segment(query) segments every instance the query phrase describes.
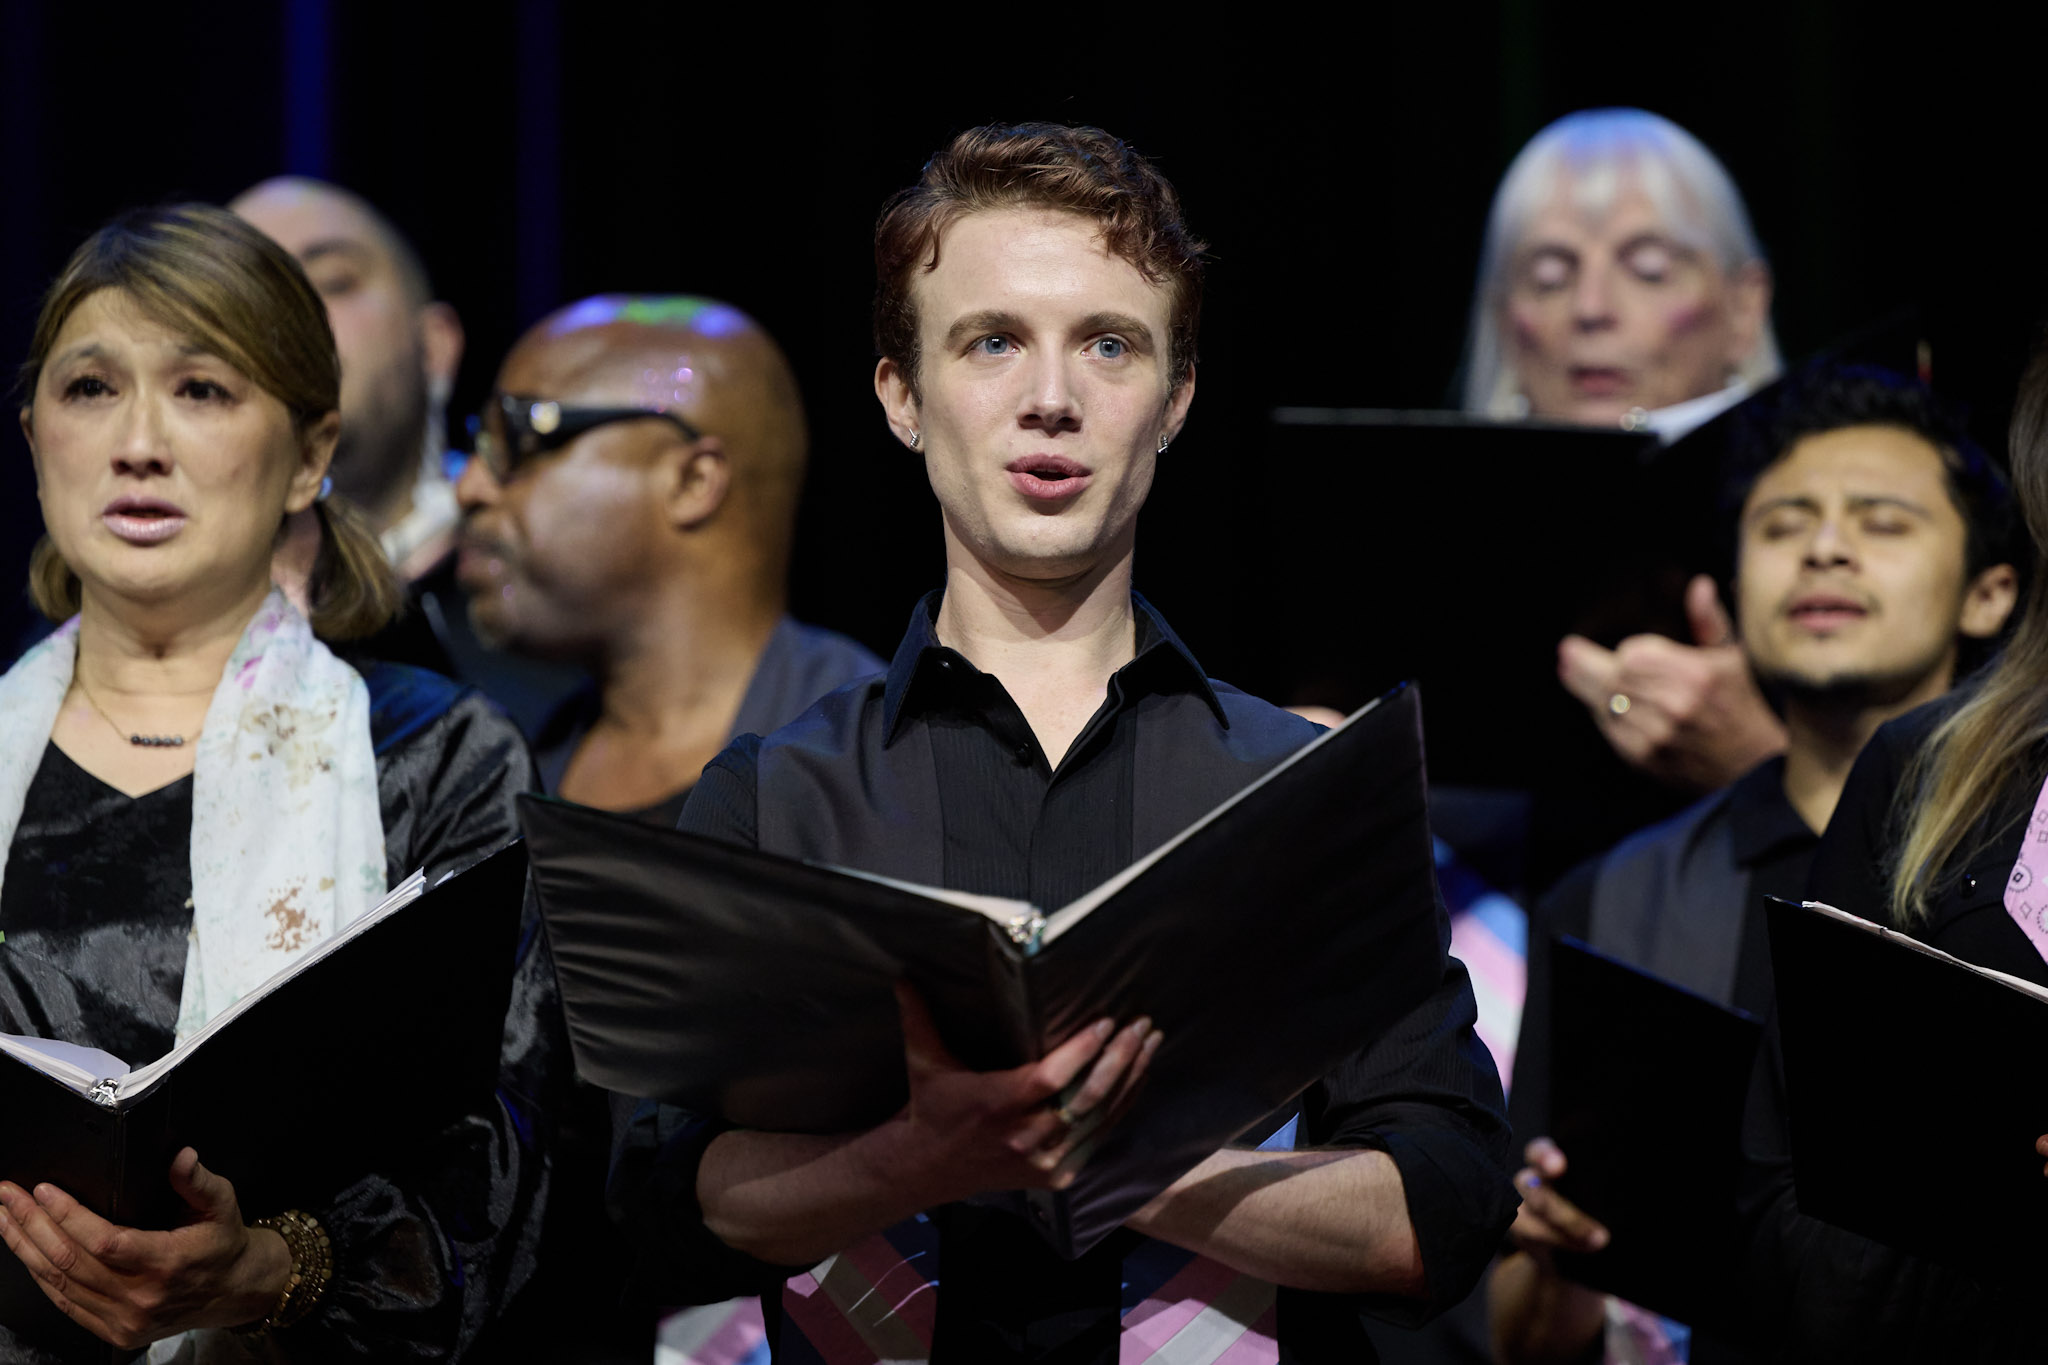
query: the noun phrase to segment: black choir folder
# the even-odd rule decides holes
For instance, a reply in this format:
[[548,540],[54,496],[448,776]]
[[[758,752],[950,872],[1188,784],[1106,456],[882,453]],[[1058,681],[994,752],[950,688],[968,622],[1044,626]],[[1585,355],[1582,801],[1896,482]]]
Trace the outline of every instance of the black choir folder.
[[2048,1179],[2033,1144],[2048,1128],[2048,1069],[2039,1060],[2048,1012],[2048,989],[1959,959],[1830,906],[1774,901],[1768,906],[1797,1196],[1801,1212],[1893,1246],[2001,1282],[2048,1265]]
[[[514,843],[428,890],[416,874],[364,917],[210,1021],[202,1031],[156,1061],[133,1070],[102,1051],[0,1035],[0,1175],[27,1189],[47,1180],[116,1224],[173,1227],[186,1217],[166,1175],[179,1147],[192,1145],[208,1168],[232,1180],[245,1219],[297,1208],[316,1211],[365,1173],[398,1173],[411,1151],[490,1100],[496,1080],[526,873],[524,846]],[[15,1257],[0,1247],[0,1324],[38,1336],[83,1334],[53,1309]]]
[[542,798],[522,797],[522,815],[578,1068],[590,1082],[757,1129],[830,1133],[867,1128],[900,1110],[907,1093],[893,983],[906,978],[923,994],[950,1050],[975,1069],[1009,1068],[1040,1056],[1097,1017],[1150,1015],[1165,1035],[1144,1083],[1067,1191],[1025,1200],[1042,1233],[1065,1255],[1080,1255],[1199,1161],[1278,1109],[1421,1002],[1441,981],[1444,957],[1425,802],[1419,704],[1412,686],[1361,709],[1110,881],[1063,908],[1037,907],[812,865]]
[[1710,1325],[1735,1302],[1741,1236],[1735,1213],[1742,1113],[1761,1029],[1752,1018],[1567,938],[1560,937],[1553,946],[1551,1134],[1569,1161],[1558,1190],[1608,1227],[1612,1241],[1597,1254],[1560,1254],[1559,1264],[1569,1278],[1696,1326]]

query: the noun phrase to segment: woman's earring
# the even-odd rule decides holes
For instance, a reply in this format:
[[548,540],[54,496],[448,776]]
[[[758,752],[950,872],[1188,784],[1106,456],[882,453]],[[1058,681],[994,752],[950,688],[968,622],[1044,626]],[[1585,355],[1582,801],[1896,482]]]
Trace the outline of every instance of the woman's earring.
[[909,440],[909,446],[914,450],[920,449],[921,440],[921,433],[917,431],[913,430],[910,435]]
[[1166,453],[1170,444],[1170,440],[1163,432],[1159,438],[1157,449],[1157,453],[1162,455]]

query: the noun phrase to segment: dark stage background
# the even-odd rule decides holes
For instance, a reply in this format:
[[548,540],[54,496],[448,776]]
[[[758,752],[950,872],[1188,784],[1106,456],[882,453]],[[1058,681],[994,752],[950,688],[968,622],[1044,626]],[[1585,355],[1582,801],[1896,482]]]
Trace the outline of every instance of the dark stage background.
[[[1756,14],[1531,4],[1388,6],[1312,22],[1271,9],[1194,29],[1185,11],[1150,10],[1129,30],[1069,10],[961,12],[989,36],[948,45],[949,10],[760,10],[758,22],[713,21],[695,6],[516,0],[489,6],[295,0],[273,6],[99,7],[8,2],[0,10],[0,353],[23,353],[38,292],[80,237],[119,207],[175,197],[217,200],[286,169],[329,177],[367,195],[415,238],[470,336],[454,410],[472,411],[517,330],[562,301],[600,290],[678,290],[720,296],[751,310],[784,343],[806,392],[815,448],[793,586],[797,611],[889,651],[913,596],[939,581],[939,536],[920,466],[887,435],[871,395],[869,230],[877,207],[951,131],[992,118],[1097,122],[1132,141],[1172,175],[1215,255],[1195,412],[1149,508],[1138,577],[1216,674],[1269,694],[1290,688],[1284,642],[1261,630],[1241,572],[1288,534],[1284,519],[1249,522],[1245,506],[1315,494],[1268,454],[1269,414],[1277,405],[1439,406],[1451,396],[1484,211],[1497,176],[1524,139],[1557,114],[1594,104],[1642,104],[1684,123],[1723,156],[1746,193],[1777,274],[1779,336],[1794,357],[1908,304],[1923,310],[1939,384],[1967,401],[1996,449],[2012,385],[2048,293],[2036,194],[2040,116],[2015,35],[1882,27],[1851,3],[1786,4]],[[39,528],[26,449],[10,434],[0,466],[0,573],[16,575]],[[1345,573],[1345,545],[1331,544],[1325,567],[1300,587],[1327,598],[1330,630],[1356,629],[1374,586]],[[1449,507],[1415,510],[1416,547],[1469,554]],[[1489,602],[1445,601],[1444,629],[1486,633]],[[15,591],[0,597],[0,638],[14,639],[29,610]]]

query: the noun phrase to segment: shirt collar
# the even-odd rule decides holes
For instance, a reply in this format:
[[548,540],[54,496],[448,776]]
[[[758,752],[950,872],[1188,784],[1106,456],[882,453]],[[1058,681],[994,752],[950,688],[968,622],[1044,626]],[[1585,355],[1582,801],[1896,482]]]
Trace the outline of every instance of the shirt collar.
[[1816,844],[1819,840],[1788,799],[1784,789],[1785,760],[1776,755],[1734,782],[1729,790],[1729,814],[1732,851],[1739,866],[1750,867],[1779,851]]
[[[943,589],[927,593],[914,608],[907,631],[891,662],[883,695],[884,744],[894,741],[906,712],[923,709],[927,697],[936,696],[941,685],[934,679],[955,668],[964,670],[961,676],[979,676],[979,671],[963,656],[939,642],[934,621],[943,597]],[[1228,716],[1200,664],[1159,613],[1139,593],[1130,595],[1136,624],[1135,657],[1113,676],[1121,681],[1126,698],[1143,693],[1189,692],[1201,698],[1226,729]]]

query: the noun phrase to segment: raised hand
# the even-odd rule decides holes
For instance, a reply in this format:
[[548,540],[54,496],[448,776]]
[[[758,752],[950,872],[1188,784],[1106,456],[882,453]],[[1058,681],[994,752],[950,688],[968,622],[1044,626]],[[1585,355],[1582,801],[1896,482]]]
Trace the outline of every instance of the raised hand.
[[1696,644],[1690,646],[1653,634],[1631,636],[1611,651],[1577,635],[1567,636],[1559,645],[1558,673],[1564,686],[1587,707],[1605,738],[1624,760],[1671,784],[1701,791],[1719,789],[1786,746],[1786,730],[1762,697],[1712,579],[1700,574],[1687,587],[1686,606]]

